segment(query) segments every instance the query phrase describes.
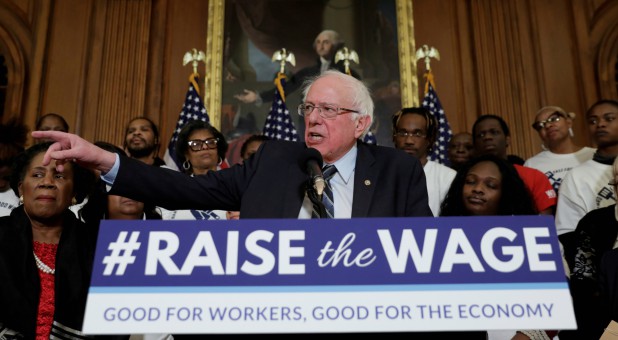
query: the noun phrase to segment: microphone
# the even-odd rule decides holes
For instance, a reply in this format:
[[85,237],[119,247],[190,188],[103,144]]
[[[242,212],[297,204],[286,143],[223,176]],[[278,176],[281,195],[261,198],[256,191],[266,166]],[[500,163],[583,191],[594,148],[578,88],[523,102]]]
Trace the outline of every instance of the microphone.
[[321,167],[322,169],[323,159],[320,153],[317,149],[313,148],[306,148],[300,160],[301,167],[304,167],[309,175],[314,188],[318,195],[321,197],[325,186],[325,182],[323,177]]

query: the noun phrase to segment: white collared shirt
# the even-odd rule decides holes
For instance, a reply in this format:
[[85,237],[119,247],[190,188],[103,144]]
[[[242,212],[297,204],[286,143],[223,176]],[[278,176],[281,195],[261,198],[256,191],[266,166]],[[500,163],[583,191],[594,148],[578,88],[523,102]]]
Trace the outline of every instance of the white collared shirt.
[[330,61],[325,59],[322,57],[320,57],[320,73],[324,73],[327,69],[328,71],[331,62]]

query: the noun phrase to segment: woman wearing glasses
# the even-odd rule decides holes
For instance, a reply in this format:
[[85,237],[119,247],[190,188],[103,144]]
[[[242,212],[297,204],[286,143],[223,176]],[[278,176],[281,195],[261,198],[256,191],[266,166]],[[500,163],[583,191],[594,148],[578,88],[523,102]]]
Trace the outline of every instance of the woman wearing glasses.
[[530,167],[535,168],[546,174],[550,181],[557,194],[562,180],[567,172],[572,168],[592,158],[595,151],[595,149],[588,147],[581,147],[575,144],[573,140],[573,136],[572,124],[575,117],[574,113],[566,113],[562,108],[555,106],[547,106],[542,108],[537,112],[534,124],[531,125],[538,133],[543,142],[542,147],[545,150],[528,159],[524,165]]
[[[222,133],[208,123],[201,121],[190,121],[183,128],[179,134],[176,144],[176,156],[178,161],[181,165],[181,171],[192,176],[196,176],[203,175],[210,171],[217,171],[225,158],[226,153],[228,149],[228,145]],[[173,211],[162,209],[162,216],[164,220],[177,219],[175,220],[226,219],[227,212],[218,210],[173,210]]]

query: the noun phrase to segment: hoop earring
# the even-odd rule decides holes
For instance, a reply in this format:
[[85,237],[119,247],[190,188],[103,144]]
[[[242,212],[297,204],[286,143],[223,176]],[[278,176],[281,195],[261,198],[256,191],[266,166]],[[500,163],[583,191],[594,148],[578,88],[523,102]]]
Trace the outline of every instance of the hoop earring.
[[571,127],[570,129],[569,127],[568,132],[570,137],[572,138],[574,137],[574,133]]
[[223,162],[223,160],[220,156],[219,158],[219,163],[218,161],[217,166],[220,166]]
[[186,160],[182,163],[182,168],[185,170],[189,170],[191,167],[190,161]]
[[22,194],[19,198],[20,205],[21,204],[25,203],[24,202],[24,197]]

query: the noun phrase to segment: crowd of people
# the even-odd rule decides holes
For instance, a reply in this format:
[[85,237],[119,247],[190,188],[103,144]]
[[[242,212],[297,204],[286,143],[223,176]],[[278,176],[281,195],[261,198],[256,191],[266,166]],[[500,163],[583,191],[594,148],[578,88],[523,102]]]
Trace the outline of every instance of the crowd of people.
[[[26,148],[27,127],[13,121],[0,126],[0,131],[12,131],[9,139],[0,134],[0,243],[0,276],[4,278],[0,296],[0,332],[24,338],[48,338],[60,329],[82,337],[81,329],[99,222],[105,219],[165,219],[312,218],[327,195],[316,195],[303,166],[297,165],[307,147],[318,150],[325,164],[336,170],[326,181],[334,218],[379,217],[554,215],[565,262],[578,325],[577,331],[522,330],[510,335],[513,339],[547,339],[557,335],[562,339],[598,339],[609,321],[618,317],[615,295],[618,237],[618,212],[615,201],[618,184],[618,100],[599,100],[584,115],[595,146],[576,146],[571,128],[576,116],[557,106],[545,106],[530,121],[543,144],[543,151],[519,164],[514,164],[507,153],[512,137],[507,122],[498,115],[481,114],[467,132],[456,133],[449,142],[450,168],[428,159],[438,133],[436,119],[428,110],[420,107],[402,108],[392,116],[393,147],[364,144],[362,140],[372,123],[374,103],[364,82],[336,70],[327,70],[307,79],[298,113],[304,120],[304,143],[272,141],[259,134],[248,138],[242,147],[242,162],[224,170],[220,168],[229,147],[222,133],[206,122],[191,121],[180,131],[176,147],[180,171],[167,168],[159,156],[159,136],[156,124],[146,117],[136,117],[128,123],[122,148],[106,141],[91,143],[69,132],[69,126],[59,114],[42,115],[32,133],[35,144]],[[469,332],[460,337],[486,339],[488,332]],[[157,338],[174,338],[169,334],[159,334]]]

